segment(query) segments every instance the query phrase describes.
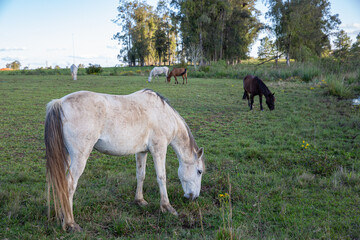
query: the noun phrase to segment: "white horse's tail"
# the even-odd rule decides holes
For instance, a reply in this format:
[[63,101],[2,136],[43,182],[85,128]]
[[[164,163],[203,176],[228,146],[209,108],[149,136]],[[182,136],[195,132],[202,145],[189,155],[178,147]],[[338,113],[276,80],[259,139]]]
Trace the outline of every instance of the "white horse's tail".
[[[69,197],[68,185],[66,177],[66,169],[69,169],[69,164],[67,160],[68,154],[64,142],[61,116],[63,113],[61,105],[61,100],[52,100],[47,106],[47,110],[45,124],[45,135],[46,157],[46,174],[48,190],[48,219],[50,219],[50,189],[52,186],[52,193],[54,201],[55,212],[57,217],[62,218],[61,213],[63,213],[63,218],[62,227],[65,228],[67,222],[72,218]],[[60,202],[60,206],[56,204]],[[62,211],[60,213],[60,207]]]

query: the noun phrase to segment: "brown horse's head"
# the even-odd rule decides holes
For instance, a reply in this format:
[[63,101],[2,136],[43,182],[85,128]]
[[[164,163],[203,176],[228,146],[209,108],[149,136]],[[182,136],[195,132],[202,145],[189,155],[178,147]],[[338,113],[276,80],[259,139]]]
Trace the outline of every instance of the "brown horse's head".
[[266,103],[268,106],[270,110],[274,110],[275,108],[275,99],[274,94],[276,93],[271,93],[265,96],[266,98]]

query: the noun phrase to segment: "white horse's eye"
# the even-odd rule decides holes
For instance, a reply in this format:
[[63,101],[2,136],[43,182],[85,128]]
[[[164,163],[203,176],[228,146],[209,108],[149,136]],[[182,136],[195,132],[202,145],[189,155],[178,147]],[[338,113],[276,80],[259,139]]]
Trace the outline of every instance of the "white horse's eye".
[[198,174],[201,175],[202,173],[202,171],[200,170],[198,170]]

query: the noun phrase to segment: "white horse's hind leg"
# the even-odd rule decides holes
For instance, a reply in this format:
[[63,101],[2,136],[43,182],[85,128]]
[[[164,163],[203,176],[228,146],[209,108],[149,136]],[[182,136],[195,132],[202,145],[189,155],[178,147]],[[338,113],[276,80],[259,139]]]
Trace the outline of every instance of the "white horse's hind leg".
[[143,194],[143,185],[145,177],[146,168],[147,152],[141,152],[136,154],[136,168],[137,186],[135,198],[135,202],[141,206],[144,206],[148,204],[144,199]]
[[167,211],[177,216],[178,214],[176,211],[170,204],[168,197],[166,185],[166,170],[165,165],[166,153],[167,147],[165,146],[164,148],[160,148],[155,150],[156,151],[151,151],[154,160],[155,168],[157,176],[157,181],[159,185],[161,198],[160,203],[160,208],[162,212],[166,212]]
[[69,196],[69,200],[71,212],[71,218],[67,220],[68,221],[64,223],[73,231],[81,231],[81,227],[77,224],[75,222],[73,214],[73,197],[77,187],[78,181],[83,172],[85,168],[86,163],[91,151],[92,150],[88,150],[83,153],[77,154],[71,154],[71,163],[70,168],[71,176],[69,173],[67,176],[68,186]]

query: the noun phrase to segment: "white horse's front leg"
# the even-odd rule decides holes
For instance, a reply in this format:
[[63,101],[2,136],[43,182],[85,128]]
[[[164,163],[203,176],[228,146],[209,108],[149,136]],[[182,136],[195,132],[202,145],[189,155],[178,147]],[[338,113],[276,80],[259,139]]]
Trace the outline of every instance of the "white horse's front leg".
[[137,186],[135,198],[135,202],[141,206],[144,206],[148,204],[144,199],[143,194],[143,185],[145,177],[146,168],[147,152],[144,153],[142,152],[135,154],[136,158],[136,168]]
[[167,211],[171,213],[176,216],[179,214],[176,211],[170,204],[168,197],[166,185],[166,171],[165,167],[166,151],[166,146],[165,149],[161,151],[158,151],[155,153],[152,152],[153,157],[157,176],[157,181],[159,185],[161,199],[160,202],[160,208],[162,212],[166,212]]

